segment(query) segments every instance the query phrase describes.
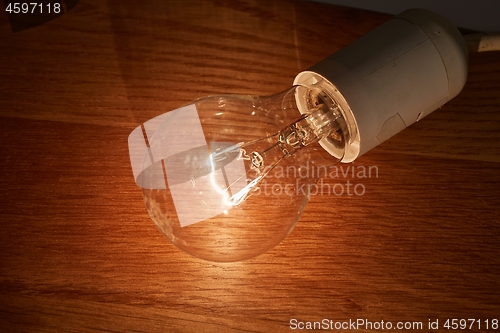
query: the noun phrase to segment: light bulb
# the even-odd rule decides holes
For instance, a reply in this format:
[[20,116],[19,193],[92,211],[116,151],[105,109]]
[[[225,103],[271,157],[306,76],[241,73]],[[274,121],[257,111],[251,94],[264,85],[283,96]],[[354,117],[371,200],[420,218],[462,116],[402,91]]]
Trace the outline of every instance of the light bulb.
[[305,208],[311,189],[326,171],[325,166],[341,161],[350,162],[442,105],[459,93],[465,83],[467,70],[467,52],[463,38],[456,28],[442,17],[426,10],[411,10],[403,13],[308,70],[298,74],[293,87],[281,93],[264,97],[229,95],[213,96],[199,99],[185,106],[153,118],[134,130],[129,137],[130,158],[136,183],[141,187],[148,211],[158,228],[179,248],[197,257],[214,261],[238,261],[256,256],[274,247],[290,233]]
[[[147,208],[156,225],[175,245],[194,256],[214,261],[235,261],[253,257],[264,252],[278,244],[292,229],[302,213],[309,198],[310,186],[315,184],[321,175],[318,166],[324,161],[317,140],[328,140],[342,153],[347,131],[339,106],[318,87],[296,86],[282,93],[265,97],[237,96],[215,96],[199,99],[188,105],[155,118],[143,124],[149,147],[142,151],[136,170],[140,170],[136,183],[142,187]],[[131,136],[130,144],[145,142],[142,128],[138,128]],[[296,103],[298,96],[304,97],[303,104],[308,103],[306,112],[301,113]]]

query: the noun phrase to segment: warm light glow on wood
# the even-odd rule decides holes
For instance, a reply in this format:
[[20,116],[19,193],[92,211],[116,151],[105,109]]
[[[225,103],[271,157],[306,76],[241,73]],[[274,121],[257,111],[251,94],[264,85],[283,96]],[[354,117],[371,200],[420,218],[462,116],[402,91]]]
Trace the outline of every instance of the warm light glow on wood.
[[498,318],[500,267],[500,191],[499,156],[500,53],[471,54],[468,84],[456,99],[356,161],[354,166],[377,167],[377,176],[363,178],[351,173],[323,179],[326,186],[364,185],[364,195],[314,195],[294,230],[278,247],[255,259],[233,264],[219,264],[199,260],[176,249],[153,225],[131,172],[126,138],[136,125],[202,96],[224,93],[261,95],[284,90],[298,73],[384,22],[390,16],[370,12],[303,1],[278,0],[274,1],[147,1],[112,0],[106,1],[81,1],[66,14],[50,22],[15,34],[11,32],[5,15],[0,15],[0,184],[0,328],[1,332],[126,331],[159,332],[290,332],[290,319],[308,320],[364,318],[375,321],[423,321],[438,318]]

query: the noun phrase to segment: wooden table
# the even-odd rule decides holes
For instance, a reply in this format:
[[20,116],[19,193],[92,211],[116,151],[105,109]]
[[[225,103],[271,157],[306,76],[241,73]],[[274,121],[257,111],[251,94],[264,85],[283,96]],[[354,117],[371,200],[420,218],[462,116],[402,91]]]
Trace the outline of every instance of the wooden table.
[[361,182],[367,191],[361,196],[313,196],[296,228],[278,247],[259,257],[244,262],[221,264],[196,259],[174,247],[154,226],[145,208],[140,189],[133,182],[126,139],[131,130],[146,120],[202,96],[221,93],[270,94],[289,88],[295,75],[386,21],[390,16],[352,9],[301,1],[220,0],[158,1],[82,1],[64,16],[34,28],[12,34],[6,14],[0,14],[0,143],[1,147],[0,332],[240,332],[287,332],[291,323],[328,319],[337,322],[362,319],[374,322],[423,322],[422,331],[429,331],[428,322],[438,320],[441,329],[447,319],[481,319],[481,323],[500,318],[500,93],[500,52],[470,55],[470,77],[462,93],[447,105],[354,162],[358,166],[377,166],[379,176],[365,179],[348,176],[328,182]]

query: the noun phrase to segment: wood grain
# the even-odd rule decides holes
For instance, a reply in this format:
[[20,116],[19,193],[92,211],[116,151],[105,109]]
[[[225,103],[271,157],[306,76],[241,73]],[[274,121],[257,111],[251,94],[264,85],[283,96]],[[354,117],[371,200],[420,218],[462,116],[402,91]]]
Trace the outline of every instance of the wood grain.
[[428,320],[452,318],[500,319],[500,213],[500,112],[500,52],[471,55],[469,81],[461,94],[445,106],[356,161],[355,166],[377,166],[379,176],[370,178],[351,177],[327,178],[325,184],[362,183],[366,190],[364,196],[313,196],[296,228],[279,246],[262,256],[238,263],[224,264],[201,261],[178,250],[155,228],[146,211],[140,190],[133,182],[126,140],[131,130],[148,119],[202,96],[221,93],[266,94],[283,91],[297,74],[390,18],[385,15],[303,1],[216,0],[206,1],[107,1],[82,1],[68,13],[49,23],[13,34],[5,14],[0,14],[0,172],[0,217],[0,332],[282,332],[289,331],[289,319],[316,321],[326,318],[337,321],[362,318],[374,321],[422,321],[426,332]]

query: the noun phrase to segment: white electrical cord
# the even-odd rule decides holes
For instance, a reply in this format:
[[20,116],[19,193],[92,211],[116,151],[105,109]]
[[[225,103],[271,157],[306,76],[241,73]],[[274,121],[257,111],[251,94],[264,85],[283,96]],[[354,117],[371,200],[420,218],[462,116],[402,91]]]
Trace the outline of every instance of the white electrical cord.
[[469,34],[464,36],[469,52],[481,52],[496,51],[500,51],[500,33],[492,33],[488,34],[484,33],[479,33],[477,34]]

